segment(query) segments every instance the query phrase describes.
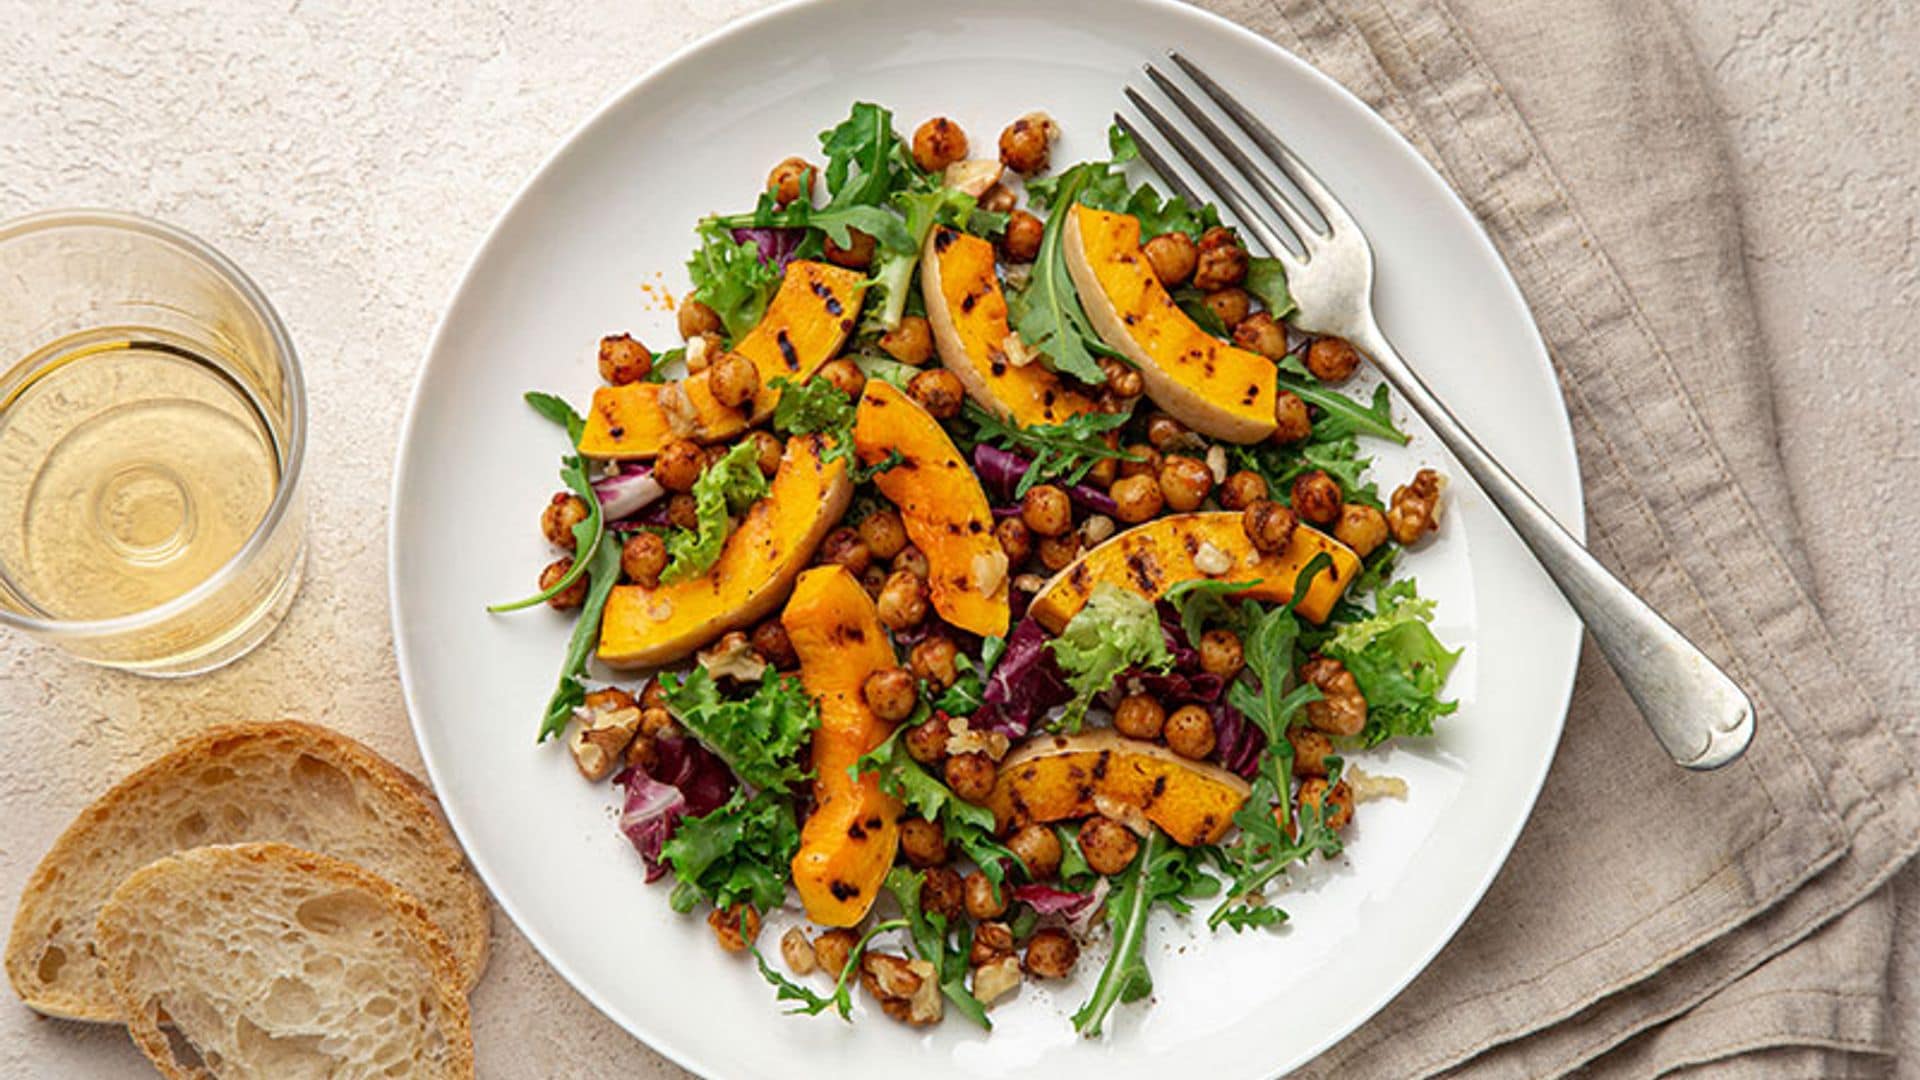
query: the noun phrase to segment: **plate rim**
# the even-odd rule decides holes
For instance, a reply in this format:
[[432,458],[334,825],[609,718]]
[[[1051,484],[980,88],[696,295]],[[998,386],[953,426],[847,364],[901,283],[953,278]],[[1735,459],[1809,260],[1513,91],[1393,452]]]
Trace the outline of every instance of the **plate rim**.
[[[405,506],[410,454],[429,371],[451,324],[449,320],[478,267],[499,241],[503,226],[532,191],[584,136],[620,105],[707,48],[800,9],[831,9],[849,0],[781,0],[688,41],[601,100],[527,174],[492,219],[448,292],[415,372],[398,432],[388,506]],[[1393,150],[1438,184],[1471,227],[1471,236],[1497,268],[1498,287],[1517,303],[1556,392],[1557,416],[1552,417],[1565,439],[1567,476],[1560,478],[1576,496],[1566,514],[1552,514],[1582,544],[1587,538],[1585,490],[1565,392],[1529,302],[1481,219],[1443,174],[1386,118],[1342,83],[1287,47],[1216,12],[1178,0],[1129,0],[1138,7],[1175,18],[1193,18],[1297,65],[1308,79],[1357,106],[1386,133]],[[540,933],[532,928],[468,842],[469,832],[451,801],[441,798],[442,778],[427,742],[402,629],[399,516],[390,512],[387,525],[388,621],[409,727],[435,797],[466,858],[494,902],[547,965],[612,1024],[649,1049],[695,1075],[704,1075],[698,1054],[669,1029],[641,1035],[597,989],[581,978]],[[1534,813],[1568,720],[1585,632],[1576,616],[1560,632],[1566,675],[1553,716],[1555,752],[1543,755],[1527,783],[1526,812],[1516,816],[1498,843],[1500,854],[1473,885],[1471,898],[1404,975],[1356,1011],[1345,1025],[1329,1025],[1293,1067],[1313,1061],[1372,1019],[1427,969],[1481,904]]]

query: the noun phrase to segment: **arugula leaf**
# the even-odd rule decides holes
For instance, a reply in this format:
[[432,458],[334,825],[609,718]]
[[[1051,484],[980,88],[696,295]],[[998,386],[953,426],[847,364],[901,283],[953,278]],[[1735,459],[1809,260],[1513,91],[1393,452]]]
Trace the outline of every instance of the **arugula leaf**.
[[1429,628],[1435,601],[1419,597],[1412,578],[1386,584],[1378,591],[1374,615],[1341,627],[1321,647],[1321,652],[1342,662],[1351,672],[1368,704],[1368,720],[1361,739],[1369,747],[1399,735],[1432,735],[1434,720],[1457,710],[1459,702],[1442,700],[1439,693],[1463,650],[1447,650]]
[[1033,461],[1015,488],[1014,498],[1021,498],[1036,484],[1057,482],[1071,485],[1080,483],[1095,464],[1106,459],[1134,461],[1139,459],[1105,443],[1104,435],[1123,426],[1130,418],[1130,412],[1114,413],[1092,412],[1077,414],[1060,423],[1020,426],[1001,419],[969,400],[965,404],[965,415],[975,428],[975,441],[994,443],[1005,449],[1023,450],[1033,455]]
[[824,996],[781,975],[770,966],[754,944],[749,946],[761,974],[776,990],[776,1001],[791,1000],[800,1003],[787,1011],[788,1015],[816,1015],[832,1007],[844,1021],[851,1021],[851,986],[860,961],[872,939],[881,933],[908,928],[907,919],[892,919],[877,923],[862,936],[848,953],[848,959],[836,979],[832,994]]
[[1276,926],[1288,920],[1288,913],[1277,906],[1242,903],[1227,908],[1220,921],[1238,933],[1250,928]]
[[[958,927],[949,927],[946,916],[925,910],[919,902],[925,875],[906,866],[896,866],[890,870],[883,882],[885,888],[894,895],[908,924],[909,936],[916,954],[934,967],[936,980],[942,993],[960,1013],[988,1031],[992,1029],[985,1007],[965,985],[972,934],[963,921]],[[958,930],[958,944],[949,944],[951,930]]]
[[1184,635],[1192,646],[1198,648],[1205,625],[1209,622],[1220,623],[1242,634],[1245,619],[1240,608],[1230,603],[1228,598],[1258,586],[1265,579],[1254,579],[1247,581],[1221,581],[1203,578],[1196,578],[1174,584],[1162,596],[1162,600],[1173,605],[1179,614]]
[[1231,339],[1231,331],[1220,316],[1205,303],[1205,293],[1190,286],[1184,286],[1173,291],[1172,296],[1177,306],[1205,332],[1212,336],[1223,339]]
[[584,459],[576,455],[562,457],[560,475],[563,481],[588,507],[587,517],[572,527],[576,554],[569,569],[550,585],[532,595],[515,601],[496,603],[486,609],[491,613],[502,613],[525,609],[543,603],[571,586],[587,572],[601,544],[604,530],[603,510],[596,494],[591,487]]
[[1331,440],[1347,434],[1371,435],[1405,445],[1411,438],[1395,426],[1392,420],[1388,387],[1383,384],[1377,386],[1370,405],[1363,405],[1339,391],[1327,387],[1311,377],[1287,371],[1283,368],[1278,377],[1278,386],[1293,392],[1309,404],[1320,408],[1320,416],[1314,420],[1314,437],[1320,441]]
[[720,317],[729,337],[737,340],[759,322],[783,272],[762,260],[758,246],[753,241],[737,242],[732,237],[731,227],[719,219],[710,218],[700,222],[696,231],[701,243],[687,264],[697,299],[712,308]]
[[591,576],[588,594],[575,621],[558,684],[546,707],[537,741],[543,742],[562,733],[575,708],[585,703],[585,689],[581,681],[598,640],[602,613],[613,588],[619,579],[620,546],[613,543],[602,543],[595,546],[587,561],[588,572]]
[[784,901],[790,861],[799,846],[799,828],[791,801],[773,790],[762,790],[749,797],[742,788],[710,814],[681,820],[662,849],[662,858],[672,867],[677,881],[669,901],[673,909],[684,914],[703,898],[719,909],[746,902],[764,913]]
[[[1278,909],[1248,902],[1290,866],[1316,852],[1329,859],[1338,856],[1344,847],[1338,832],[1326,824],[1330,812],[1326,803],[1302,806],[1296,820],[1285,825],[1273,808],[1289,805],[1272,773],[1264,772],[1254,782],[1251,793],[1233,819],[1241,831],[1234,844],[1225,850],[1230,876],[1225,899],[1207,920],[1210,930],[1238,919],[1242,925],[1277,925],[1286,915],[1257,915],[1252,912]],[[1340,779],[1341,763],[1337,757],[1329,757],[1328,789]]]
[[725,761],[739,778],[759,788],[783,789],[811,775],[799,762],[800,753],[819,724],[818,707],[796,679],[778,674],[769,666],[751,696],[743,700],[723,699],[713,678],[704,668],[697,667],[680,675],[664,675],[659,679],[668,707],[678,721]]
[[1003,232],[1009,215],[979,210],[975,198],[954,188],[941,187],[930,191],[902,191],[893,196],[892,205],[904,215],[904,231],[911,244],[900,250],[883,251],[875,270],[873,281],[880,291],[881,303],[869,309],[868,322],[874,328],[889,330],[897,327],[913,294],[911,283],[927,238],[936,224],[945,224],[970,231]]
[[1283,319],[1298,309],[1289,290],[1283,265],[1277,258],[1261,257],[1251,257],[1243,284],[1245,289],[1259,299],[1274,319]]
[[1095,357],[1118,355],[1098,338],[1081,305],[1065,263],[1062,236],[1072,205],[1088,193],[1089,185],[1108,185],[1117,181],[1124,191],[1125,179],[1106,162],[1093,161],[1076,165],[1054,178],[1031,181],[1026,188],[1034,205],[1051,208],[1026,287],[1007,297],[1014,329],[1029,346],[1042,352],[1052,369],[1096,386],[1106,378]]
[[1164,671],[1172,662],[1153,602],[1104,581],[1095,587],[1086,604],[1048,644],[1076,695],[1059,722],[1061,727],[1076,731],[1094,697],[1111,686],[1120,674],[1136,667]]
[[730,529],[730,515],[739,513],[769,493],[769,483],[757,464],[757,450],[752,440],[743,440],[730,449],[723,457],[706,467],[695,482],[692,491],[696,504],[697,526],[695,530],[675,529],[665,537],[670,562],[661,576],[662,582],[678,582],[703,575],[718,558]]
[[1106,902],[1107,917],[1113,929],[1112,948],[1089,999],[1072,1017],[1076,1031],[1089,1036],[1099,1036],[1105,1019],[1115,1005],[1139,1000],[1152,992],[1153,982],[1145,957],[1148,916],[1156,902],[1182,912],[1190,910],[1187,899],[1215,894],[1220,883],[1200,868],[1201,851],[1175,845],[1157,828],[1152,830],[1134,861],[1116,882]]
[[584,430],[585,422],[579,413],[567,402],[558,396],[538,391],[528,391],[523,396],[523,400],[540,415],[561,426],[567,431],[570,442],[577,445]]
[[1340,485],[1344,500],[1383,509],[1377,486],[1368,474],[1373,459],[1360,456],[1358,440],[1350,433],[1324,439],[1318,430],[1304,445],[1284,446],[1267,443],[1249,446],[1233,446],[1230,452],[1238,467],[1255,471],[1265,479],[1275,499],[1290,504],[1291,484],[1298,476],[1317,469],[1324,471]]

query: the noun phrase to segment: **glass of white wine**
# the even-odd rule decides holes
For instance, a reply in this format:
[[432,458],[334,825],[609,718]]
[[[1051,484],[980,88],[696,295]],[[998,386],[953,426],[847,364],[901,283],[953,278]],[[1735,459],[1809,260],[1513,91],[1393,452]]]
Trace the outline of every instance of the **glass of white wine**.
[[226,257],[178,229],[118,212],[51,212],[0,224],[0,392],[0,621],[60,646],[81,659],[148,675],[177,676],[210,670],[240,657],[266,638],[288,610],[298,586],[306,541],[301,479],[306,416],[302,377],[285,327],[258,288]]

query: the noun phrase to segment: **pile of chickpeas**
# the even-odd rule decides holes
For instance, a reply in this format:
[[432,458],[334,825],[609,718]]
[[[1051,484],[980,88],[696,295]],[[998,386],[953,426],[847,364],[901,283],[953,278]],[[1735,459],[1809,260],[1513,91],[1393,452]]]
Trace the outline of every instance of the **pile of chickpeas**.
[[[1114,516],[1083,511],[1062,485],[1037,483],[994,528],[1016,589],[1029,594],[1120,529],[1169,513],[1215,508],[1239,513],[1249,544],[1261,552],[1283,551],[1302,522],[1325,529],[1363,558],[1389,540],[1413,545],[1437,527],[1441,482],[1429,469],[1395,490],[1386,512],[1345,499],[1337,480],[1319,469],[1298,476],[1281,502],[1258,472],[1225,470],[1225,452],[1170,415],[1151,410],[1131,426],[1134,438],[1110,433],[1107,444],[1125,456],[1098,461],[1082,482],[1111,496]],[[873,499],[825,536],[813,561],[849,569],[875,599],[879,620],[911,644],[904,664],[872,672],[860,689],[875,716],[898,725],[959,678],[957,638],[930,608],[928,559],[912,543],[899,512]],[[899,859],[923,873],[922,906],[950,920],[973,919],[972,956],[976,993],[996,997],[1020,977],[1065,978],[1077,962],[1078,943],[1058,926],[1038,929],[1019,950],[1008,923],[1009,897],[978,870],[961,874],[940,822],[913,816],[900,823]],[[998,140],[998,163],[968,161],[968,136],[953,120],[937,116],[916,128],[911,144],[914,161],[929,173],[961,168],[991,180],[976,193],[981,206],[1011,215],[997,251],[1006,264],[1033,261],[1045,227],[998,178],[1005,169],[1025,177],[1046,170],[1057,126],[1037,112],[1008,124]],[[1181,231],[1150,237],[1143,251],[1166,288],[1196,288],[1239,346],[1276,360],[1290,353],[1287,329],[1267,311],[1256,311],[1244,284],[1250,255],[1229,229],[1214,227],[1195,240]],[[1333,737],[1359,734],[1368,706],[1351,673],[1333,658],[1313,656],[1298,674],[1323,694],[1306,708],[1307,724],[1290,733],[1301,806],[1324,806],[1335,829],[1352,815],[1352,793],[1345,782],[1326,783]],[[970,737],[966,724],[938,712],[903,733],[905,751],[968,803],[986,802],[1006,745]],[[1162,744],[1179,757],[1200,761],[1215,753],[1219,736],[1208,708],[1191,704],[1171,708],[1148,693],[1129,693],[1117,703],[1111,724],[1124,737]],[[677,309],[690,372],[706,371],[716,400],[743,408],[762,391],[756,366],[726,348],[718,315],[690,293]],[[892,359],[920,370],[909,382],[909,395],[939,420],[958,416],[966,395],[958,377],[936,365],[932,328],[924,317],[908,316],[874,343]],[[652,474],[669,495],[664,517],[676,527],[695,528],[694,481],[730,447],[677,439],[660,449]],[[890,1016],[923,1024],[924,989],[907,959],[875,948],[861,959],[860,980]],[[656,680],[637,701],[621,690],[600,690],[587,701],[594,710],[637,708],[641,717],[621,756],[630,765],[648,765],[655,738],[675,729]],[[1107,876],[1125,871],[1139,852],[1140,838],[1128,824],[1097,813],[1082,824],[1074,841],[1089,868]],[[795,973],[842,971],[859,933],[837,928],[812,936],[795,927],[781,941],[783,955]],[[783,625],[776,616],[723,639],[718,650],[787,673],[799,663]],[[1048,824],[1021,825],[1003,839],[1031,882],[1056,878],[1064,855],[1061,834]],[[650,377],[655,357],[640,341],[622,333],[601,340],[598,361],[604,381],[617,386]],[[630,583],[656,588],[668,559],[661,537],[643,530],[623,541],[619,573]],[[1353,376],[1363,358],[1348,341],[1319,337],[1300,356],[1315,378],[1337,384]],[[1245,667],[1244,644],[1234,632],[1215,627],[1197,643],[1202,671],[1232,681]],[[1091,390],[1104,411],[1132,409],[1144,391],[1138,370],[1106,358],[1103,383]],[[588,515],[582,499],[562,491],[541,511],[541,531],[558,549],[573,551],[572,528]],[[1276,398],[1274,443],[1296,445],[1312,436],[1313,412],[1299,396],[1282,388]],[[812,195],[818,170],[797,156],[775,166],[766,185],[781,206]],[[750,907],[715,911],[709,920],[722,947],[743,951],[758,933],[761,919]],[[854,231],[847,246],[828,241],[824,257],[842,267],[868,269],[875,255],[873,237]],[[828,361],[820,375],[856,400],[866,379],[851,357]],[[760,470],[770,478],[779,467],[784,444],[766,430],[746,432]],[[578,608],[590,584],[584,576],[548,601],[556,608]],[[568,572],[573,561],[565,555],[541,571],[543,589]]]

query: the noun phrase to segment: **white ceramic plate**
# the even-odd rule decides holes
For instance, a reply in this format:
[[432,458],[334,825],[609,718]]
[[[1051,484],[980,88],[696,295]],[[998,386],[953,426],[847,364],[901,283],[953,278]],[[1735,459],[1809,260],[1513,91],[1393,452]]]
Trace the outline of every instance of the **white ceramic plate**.
[[[1149,958],[1157,986],[1150,1003],[1118,1008],[1102,1041],[1078,1039],[1065,1019],[1090,989],[1101,954],[1085,956],[1074,981],[997,1007],[991,1037],[956,1019],[927,1034],[866,1014],[858,1024],[784,1015],[750,964],[720,954],[702,921],[671,914],[664,887],[645,887],[638,858],[614,828],[614,791],[580,781],[562,747],[532,739],[563,652],[567,621],[545,610],[490,618],[482,603],[525,593],[548,554],[534,526],[564,442],[520,402],[522,390],[543,388],[582,402],[596,383],[594,342],[625,329],[653,343],[676,337],[658,289],[681,293],[694,220],[704,213],[749,206],[770,165],[791,153],[817,155],[816,137],[860,98],[891,106],[903,132],[935,113],[955,117],[985,153],[1012,117],[1045,107],[1066,129],[1055,162],[1105,155],[1106,123],[1141,62],[1177,46],[1258,107],[1346,200],[1378,250],[1381,322],[1480,436],[1571,526],[1581,523],[1577,470],[1565,413],[1539,338],[1511,279],[1467,210],[1411,148],[1356,99],[1288,53],[1211,15],[1159,0],[981,0],[938,6],[851,0],[779,8],[705,40],[636,82],[565,143],[501,217],[457,288],[426,361],[406,422],[393,502],[391,585],[399,664],[420,747],[451,822],[502,906],[561,973],[617,1023],[683,1064],[713,1076],[789,1075],[797,1063],[841,1077],[1002,1076],[1045,1067],[1053,1077],[1267,1076],[1306,1061],[1378,1010],[1432,958],[1477,902],[1528,815],[1558,740],[1574,670],[1579,627],[1544,577],[1471,484],[1458,484],[1443,535],[1408,562],[1439,607],[1438,633],[1469,650],[1450,684],[1462,707],[1434,741],[1364,757],[1365,768],[1406,777],[1412,797],[1362,807],[1343,860],[1295,876],[1287,930],[1212,937],[1165,917],[1156,922]],[[1380,449],[1374,471],[1386,489],[1442,454],[1423,431],[1408,450]]]

